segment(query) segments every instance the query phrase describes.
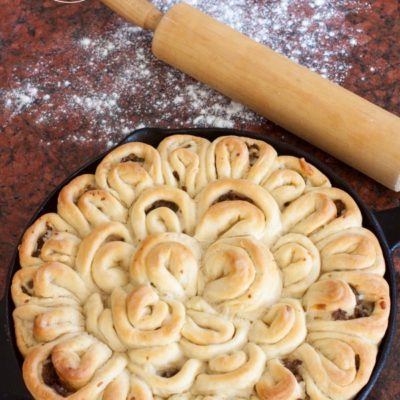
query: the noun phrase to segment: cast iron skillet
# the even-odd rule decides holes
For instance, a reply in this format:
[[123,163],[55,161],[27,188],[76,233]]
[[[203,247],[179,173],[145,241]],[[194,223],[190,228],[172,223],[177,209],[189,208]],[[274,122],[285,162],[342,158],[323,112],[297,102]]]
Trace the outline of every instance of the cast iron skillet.
[[[152,128],[145,128],[135,131],[128,136],[119,144],[138,141],[147,143],[156,147],[161,140],[170,135],[186,133],[207,138],[211,141],[220,136],[231,135],[246,136],[268,142],[281,154],[303,157],[323,172],[330,180],[333,186],[340,188],[349,193],[357,203],[363,215],[363,225],[375,233],[381,245],[386,263],[386,270],[385,277],[390,286],[391,309],[388,328],[380,346],[376,364],[370,380],[356,398],[356,400],[366,400],[369,393],[376,382],[389,354],[390,346],[395,333],[396,303],[396,292],[395,271],[392,260],[392,253],[396,247],[400,245],[400,207],[377,213],[370,210],[359,197],[343,180],[338,177],[320,161],[312,156],[287,144],[269,138],[264,134],[260,134],[228,129],[195,129],[171,130]],[[12,312],[14,308],[10,293],[11,279],[19,267],[17,248],[8,270],[5,288],[5,296],[0,302],[0,341],[1,345],[0,358],[0,399],[27,400],[32,398],[29,394],[24,384],[21,372],[22,358],[16,346],[12,316]],[[59,192],[68,182],[78,175],[85,173],[94,173],[96,166],[106,153],[104,153],[86,164],[58,186],[48,197],[34,215],[27,228],[42,214],[56,211],[57,200]]]

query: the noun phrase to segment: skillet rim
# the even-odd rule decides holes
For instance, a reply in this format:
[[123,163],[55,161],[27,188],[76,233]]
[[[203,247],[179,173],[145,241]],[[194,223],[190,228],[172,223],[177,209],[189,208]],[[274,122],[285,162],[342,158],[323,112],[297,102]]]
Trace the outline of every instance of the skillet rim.
[[[282,155],[293,155],[299,157],[303,157],[327,176],[334,186],[343,190],[350,194],[360,208],[363,218],[363,224],[375,234],[381,246],[386,265],[385,278],[389,285],[391,306],[387,330],[379,346],[376,362],[369,381],[356,396],[354,400],[365,400],[376,383],[387,361],[396,331],[396,311],[397,299],[395,271],[392,255],[383,228],[379,223],[373,211],[369,209],[365,203],[354,189],[343,179],[338,176],[325,163],[314,156],[292,145],[270,137],[265,133],[253,132],[245,130],[222,128],[184,128],[174,129],[149,127],[132,131],[116,145],[85,163],[53,189],[45,198],[25,227],[18,243],[20,243],[23,234],[36,219],[42,214],[56,210],[57,198],[61,189],[74,178],[90,169],[94,170],[100,160],[117,147],[128,142],[142,141],[156,147],[161,140],[168,136],[178,134],[185,134],[204,137],[213,141],[216,137],[232,135],[249,137],[267,142],[271,145]],[[12,357],[16,368],[10,368],[10,364],[0,363],[0,384],[1,390],[0,399],[16,399],[27,400],[32,398],[25,386],[22,376],[22,363],[23,359],[16,345],[12,313],[15,308],[11,296],[11,289],[12,278],[20,266],[18,260],[18,246],[17,246],[10,261],[5,279],[4,294],[0,302],[0,332],[0,341],[6,346],[5,359],[12,363]],[[5,385],[13,391],[8,394],[4,389]]]

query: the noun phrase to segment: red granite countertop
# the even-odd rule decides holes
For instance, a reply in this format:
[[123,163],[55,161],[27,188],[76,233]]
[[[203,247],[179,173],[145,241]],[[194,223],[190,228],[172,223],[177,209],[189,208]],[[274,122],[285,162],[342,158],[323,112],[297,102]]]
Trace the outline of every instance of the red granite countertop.
[[[61,5],[51,1],[17,0],[0,0],[0,170],[0,295],[4,296],[4,280],[10,260],[23,230],[33,213],[51,190],[86,161],[120,140],[131,128],[140,126],[187,127],[221,124],[260,132],[296,145],[318,157],[345,179],[372,209],[381,210],[400,205],[400,196],[283,130],[245,111],[223,115],[220,120],[202,115],[196,118],[192,114],[203,106],[209,107],[209,113],[217,108],[208,106],[207,93],[198,85],[155,60],[148,53],[150,34],[141,34],[138,39],[135,29],[120,30],[122,20],[96,1],[89,1],[76,5]],[[330,20],[336,33],[335,48],[327,59],[327,67],[343,86],[400,116],[400,7],[397,0],[356,1],[330,0],[331,7],[343,17],[340,21],[333,15]],[[369,399],[378,400],[400,399],[400,340],[396,339],[388,362]],[[172,96],[171,91],[194,85],[185,91],[191,101],[202,103],[188,106],[184,97]],[[298,0],[292,12],[302,16],[310,2]],[[275,6],[276,1],[248,1],[245,7]],[[121,73],[129,56],[136,60],[132,69]],[[126,76],[141,77],[136,85],[127,84]],[[322,59],[328,52],[319,53],[317,47],[313,57]],[[85,51],[93,44],[93,38],[100,38],[95,44],[100,48]],[[356,39],[349,48],[349,32],[353,32]],[[395,258],[396,269],[400,271],[400,253]],[[221,104],[229,108],[229,101],[220,97]],[[298,32],[293,32],[293,42],[302,35]],[[331,70],[338,67],[339,77]],[[358,4],[362,5],[353,10],[351,5]],[[342,52],[338,50],[342,45],[347,50]],[[302,62],[301,46],[298,61]],[[87,86],[88,99],[83,96]],[[131,44],[128,38],[137,38]],[[138,62],[144,58],[143,67]]]

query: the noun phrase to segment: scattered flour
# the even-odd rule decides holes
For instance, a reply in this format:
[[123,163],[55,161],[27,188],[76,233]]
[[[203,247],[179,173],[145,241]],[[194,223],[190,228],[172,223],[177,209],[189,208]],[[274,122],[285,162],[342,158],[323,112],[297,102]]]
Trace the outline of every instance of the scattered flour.
[[[166,127],[195,126],[238,127],[249,122],[262,123],[262,118],[240,105],[154,59],[150,50],[151,34],[116,18],[112,27],[101,36],[68,38],[74,54],[69,58],[70,64],[62,71],[56,69],[51,55],[42,55],[25,65],[26,71],[34,71],[30,78],[25,80],[20,77],[20,70],[14,69],[12,88],[0,87],[0,102],[10,114],[7,124],[12,124],[14,117],[29,115],[39,129],[62,130],[66,120],[76,119],[76,128],[71,132],[64,132],[61,140],[89,144],[94,141],[101,141],[110,146],[117,142],[132,129],[147,126],[162,126]],[[188,2],[245,34],[338,83],[343,82],[350,68],[348,57],[362,31],[348,27],[345,23],[346,12],[340,0],[272,0],[268,2],[253,0],[189,0]],[[347,8],[357,13],[369,8],[367,1],[346,0]],[[165,11],[178,1],[174,0],[154,0],[154,4]],[[68,76],[70,80],[60,80],[59,76]]]
[[33,104],[36,99],[38,95],[38,89],[32,86],[32,83],[29,82],[24,85],[18,88],[14,88],[8,91],[4,97],[5,103],[6,108],[12,108],[14,114],[19,114]]

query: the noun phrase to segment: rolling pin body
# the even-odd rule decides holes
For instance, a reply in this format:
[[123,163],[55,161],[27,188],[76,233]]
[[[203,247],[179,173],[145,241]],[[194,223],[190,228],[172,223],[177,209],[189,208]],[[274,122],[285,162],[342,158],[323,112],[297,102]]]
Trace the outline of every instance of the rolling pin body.
[[390,113],[281,55],[241,34],[192,7],[186,4],[177,4],[165,14],[156,27],[152,48],[156,57],[216,89],[227,96],[243,104],[318,147],[333,155],[393,190],[400,191],[400,118]]

